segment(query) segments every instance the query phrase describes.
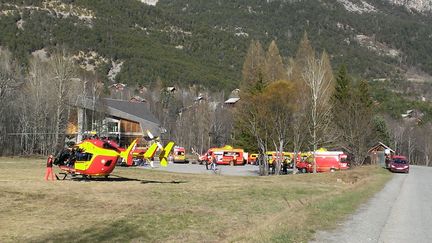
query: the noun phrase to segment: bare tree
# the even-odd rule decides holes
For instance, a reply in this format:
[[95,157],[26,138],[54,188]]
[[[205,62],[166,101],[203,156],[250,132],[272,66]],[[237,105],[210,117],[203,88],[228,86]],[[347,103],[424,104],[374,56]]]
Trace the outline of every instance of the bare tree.
[[294,173],[296,170],[296,165],[299,153],[304,147],[304,143],[310,139],[306,132],[308,128],[310,116],[308,116],[311,99],[309,95],[309,88],[304,79],[303,72],[308,63],[308,58],[315,56],[315,51],[310,44],[306,31],[299,45],[295,58],[290,58],[288,67],[287,68],[288,80],[295,84],[296,91],[295,94],[296,100],[294,100],[295,104],[295,108],[293,114],[293,119],[291,124],[293,132],[293,137],[292,139],[294,155]]
[[63,145],[65,136],[64,136],[68,119],[67,114],[68,108],[80,93],[80,90],[82,86],[81,80],[77,76],[77,70],[72,60],[71,56],[68,55],[64,49],[63,51],[53,54],[48,64],[48,79],[50,92],[53,104],[55,105],[54,110],[54,144],[57,145],[57,149],[63,148]]
[[79,94],[82,94],[82,85],[81,80],[76,77],[76,70],[71,58],[64,52],[54,53],[49,61],[43,61],[37,58],[33,58],[30,62],[30,66],[26,84],[23,88],[19,101],[21,106],[20,113],[20,131],[23,150],[27,153],[40,153],[42,154],[51,153],[62,147],[64,143],[65,133],[68,120],[69,108],[74,102]]
[[[432,138],[432,133],[431,131],[432,125],[428,123],[420,127],[415,130],[415,135],[414,135],[416,139],[418,150],[417,154],[421,154],[423,155],[421,161],[415,161],[419,164],[423,164],[427,166],[431,166],[432,164],[432,141],[431,136]],[[413,158],[411,158],[410,163],[414,162]],[[414,155],[410,156],[414,157]]]
[[302,77],[308,87],[308,93],[310,97],[310,108],[309,112],[310,118],[310,123],[309,130],[311,137],[311,144],[313,148],[314,165],[313,166],[315,174],[316,172],[315,152],[318,148],[318,145],[325,142],[325,136],[331,122],[331,110],[330,98],[334,88],[332,71],[329,65],[328,56],[324,51],[320,58],[316,58],[314,55],[308,57],[306,64],[308,64],[303,68]]
[[397,120],[389,116],[384,116],[384,119],[388,126],[390,131],[391,138],[393,142],[393,149],[397,152],[401,152],[404,139],[404,135],[406,128],[406,124],[399,120]]
[[19,87],[22,82],[22,78],[20,77],[19,70],[15,62],[13,61],[11,53],[9,51],[0,49],[0,114],[8,114],[7,116],[5,115],[0,116],[0,154],[10,151],[14,144],[10,139],[14,137],[8,136],[8,130],[12,129],[14,124],[16,124],[16,112],[13,112]]
[[[297,85],[297,93],[295,96],[294,105],[294,109],[292,115],[291,127],[292,129],[292,142],[294,155],[293,162],[293,169],[294,173],[297,173],[296,165],[298,161],[298,156],[302,149],[303,149],[304,143],[307,139],[307,134],[303,131],[307,130],[309,115],[307,117],[309,104],[308,105],[309,100],[305,97],[307,93],[301,88]],[[302,85],[302,83],[299,84]]]
[[261,92],[254,94],[247,92],[242,91],[241,95],[241,99],[240,106],[237,110],[236,117],[236,121],[238,129],[243,129],[250,133],[255,141],[258,148],[259,154],[258,160],[259,166],[259,175],[268,175],[268,163],[267,158],[265,155],[268,150],[268,147],[270,135],[269,131],[270,127],[267,122],[267,118],[268,110],[261,109],[260,104],[261,106]]

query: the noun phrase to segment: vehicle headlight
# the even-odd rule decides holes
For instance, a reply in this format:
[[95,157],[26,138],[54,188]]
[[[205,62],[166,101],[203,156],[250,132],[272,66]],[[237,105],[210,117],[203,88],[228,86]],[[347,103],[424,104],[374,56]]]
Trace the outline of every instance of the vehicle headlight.
[[391,167],[394,168],[396,167],[392,164]]
[[402,168],[406,169],[410,166],[405,166]]

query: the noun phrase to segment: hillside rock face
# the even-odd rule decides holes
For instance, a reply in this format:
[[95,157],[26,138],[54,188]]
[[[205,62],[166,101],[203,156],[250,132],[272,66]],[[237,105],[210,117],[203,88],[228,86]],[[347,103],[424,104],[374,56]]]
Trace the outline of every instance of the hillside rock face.
[[377,12],[377,11],[374,6],[364,1],[361,1],[357,3],[347,0],[338,0],[345,8],[347,11],[351,12],[360,13],[358,14],[366,13]]
[[[408,10],[412,10],[423,13],[432,12],[432,0],[386,0],[390,3],[394,5],[406,7]],[[374,3],[370,1],[368,2],[364,0],[356,1],[358,0],[336,0],[344,6],[347,11],[360,14],[365,13],[377,12],[377,9],[373,6]]]
[[415,10],[419,12],[431,12],[432,10],[432,0],[389,0],[390,3],[397,5],[404,6],[409,9]]
[[156,4],[159,0],[139,0],[139,1],[149,5],[151,5],[155,6]]

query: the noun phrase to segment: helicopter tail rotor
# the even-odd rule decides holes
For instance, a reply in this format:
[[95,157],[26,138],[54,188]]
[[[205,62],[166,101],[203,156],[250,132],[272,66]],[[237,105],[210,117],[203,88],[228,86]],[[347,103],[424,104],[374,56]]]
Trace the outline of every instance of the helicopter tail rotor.
[[130,166],[133,164],[133,150],[135,149],[137,142],[138,139],[135,139],[129,146],[126,150],[120,153],[120,156],[125,160],[127,165]]
[[168,143],[165,147],[161,152],[159,156],[161,166],[166,167],[168,164],[168,162],[167,158],[171,151],[174,146],[174,142],[170,141],[172,142],[168,142]]

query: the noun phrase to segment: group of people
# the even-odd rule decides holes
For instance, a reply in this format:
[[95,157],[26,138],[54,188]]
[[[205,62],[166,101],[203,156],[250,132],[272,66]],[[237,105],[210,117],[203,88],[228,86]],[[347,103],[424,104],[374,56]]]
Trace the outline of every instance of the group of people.
[[[293,159],[292,159],[285,157],[281,163],[281,168],[280,173],[283,174],[288,174],[288,168],[292,168],[293,163],[294,163]],[[277,162],[276,158],[272,158],[274,159],[269,160],[267,166],[268,164],[268,168],[267,168],[270,174],[275,174],[276,170],[276,166]],[[262,164],[263,158],[260,158]],[[258,163],[258,160],[257,161]]]
[[154,158],[152,158],[148,159],[143,157],[138,159],[135,165],[138,166],[143,166],[150,165],[151,168],[154,168]]

